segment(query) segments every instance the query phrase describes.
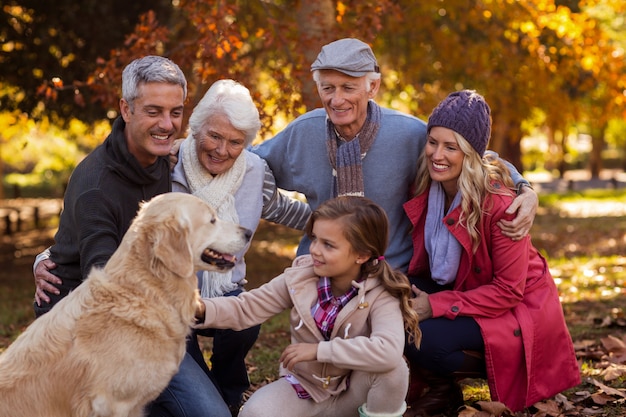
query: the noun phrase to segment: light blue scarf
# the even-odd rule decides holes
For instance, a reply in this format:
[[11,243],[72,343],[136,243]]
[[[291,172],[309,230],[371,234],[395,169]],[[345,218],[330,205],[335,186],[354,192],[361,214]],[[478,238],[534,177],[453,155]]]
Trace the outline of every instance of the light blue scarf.
[[432,279],[440,285],[445,285],[454,282],[458,270],[462,248],[459,242],[448,230],[443,221],[444,216],[449,213],[459,205],[461,201],[461,195],[458,191],[447,213],[444,213],[445,199],[445,194],[440,182],[432,181],[429,193],[425,229],[425,246],[429,257]]

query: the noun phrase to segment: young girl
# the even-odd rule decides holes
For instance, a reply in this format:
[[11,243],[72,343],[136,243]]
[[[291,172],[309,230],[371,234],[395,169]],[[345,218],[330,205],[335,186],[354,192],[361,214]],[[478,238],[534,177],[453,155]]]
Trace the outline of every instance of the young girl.
[[[513,217],[505,213],[515,196],[508,170],[497,161],[484,157],[491,131],[490,109],[482,96],[465,89],[451,94],[435,108],[428,121],[427,142],[418,165],[415,197],[403,206],[414,227],[413,234],[414,251],[408,274],[416,286],[413,304],[420,317],[424,340],[419,350],[409,345],[405,354],[410,362],[413,386],[419,380],[429,386],[422,397],[409,399],[411,409],[406,416],[421,416],[437,414],[463,404],[462,392],[455,380],[461,374],[477,371],[486,373],[492,398],[517,411],[580,383],[579,370],[571,338],[565,322],[556,287],[545,260],[532,245],[529,235],[515,241],[506,237],[498,225],[501,221]],[[469,351],[479,351],[482,361]]]
[[306,233],[311,240],[310,254],[296,258],[292,266],[266,284],[236,297],[203,299],[197,310],[198,326],[242,329],[261,323],[290,307],[291,343],[280,356],[280,379],[257,390],[244,405],[239,415],[243,417],[308,417],[353,416],[358,412],[360,416],[401,416],[406,409],[405,398],[408,387],[408,369],[402,356],[406,330],[412,343],[419,344],[421,334],[418,325],[418,317],[410,304],[411,290],[406,276],[392,269],[384,259],[388,236],[388,221],[384,210],[370,200],[362,197],[345,196],[326,201],[312,215],[306,227]]

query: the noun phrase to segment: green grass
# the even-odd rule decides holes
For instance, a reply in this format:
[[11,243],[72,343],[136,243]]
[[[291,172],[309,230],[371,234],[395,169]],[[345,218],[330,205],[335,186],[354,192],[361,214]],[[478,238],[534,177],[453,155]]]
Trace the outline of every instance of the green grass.
[[599,202],[618,202],[623,203],[626,199],[626,189],[588,189],[590,190],[578,191],[570,191],[562,193],[549,193],[539,195],[539,205],[546,208],[555,207],[564,202],[577,202],[583,200],[590,203]]
[[276,379],[280,355],[285,347],[289,344],[290,337],[289,332],[289,311],[285,311],[271,319],[262,325],[259,338],[247,356],[247,361],[253,364],[250,368],[249,376],[250,380],[253,385],[262,385]]
[[18,286],[0,282],[0,342],[4,339],[12,340],[33,320],[33,315],[32,304],[28,304],[26,300],[32,300],[34,283],[31,278],[31,287],[23,285]]

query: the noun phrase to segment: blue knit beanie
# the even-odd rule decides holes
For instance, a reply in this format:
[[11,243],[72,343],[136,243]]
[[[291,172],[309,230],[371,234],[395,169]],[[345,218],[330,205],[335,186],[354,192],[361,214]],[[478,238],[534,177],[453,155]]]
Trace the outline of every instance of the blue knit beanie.
[[485,101],[484,97],[472,90],[464,90],[450,93],[433,111],[429,118],[427,128],[428,133],[432,127],[439,126],[451,129],[459,134],[471,144],[482,158],[489,142],[491,131],[491,126],[490,107]]

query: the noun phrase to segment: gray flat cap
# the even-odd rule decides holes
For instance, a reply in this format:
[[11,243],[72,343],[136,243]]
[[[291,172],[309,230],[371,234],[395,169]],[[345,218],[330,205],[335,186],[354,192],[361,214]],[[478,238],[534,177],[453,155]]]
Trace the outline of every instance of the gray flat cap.
[[326,69],[336,70],[353,77],[360,77],[365,75],[370,72],[380,72],[376,59],[370,47],[365,43],[357,39],[351,38],[344,38],[325,45],[320,52],[311,67],[311,71]]

